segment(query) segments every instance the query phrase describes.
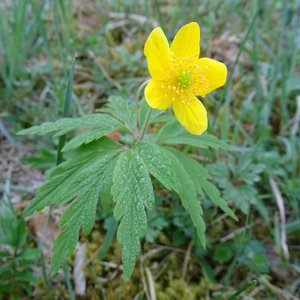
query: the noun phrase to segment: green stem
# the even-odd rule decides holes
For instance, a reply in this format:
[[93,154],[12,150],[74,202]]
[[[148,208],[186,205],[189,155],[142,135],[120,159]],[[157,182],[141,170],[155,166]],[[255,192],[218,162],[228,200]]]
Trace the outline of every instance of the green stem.
[[[64,106],[63,117],[68,117],[70,113],[71,102],[72,98],[73,83],[74,71],[75,68],[76,52],[73,57],[72,63],[68,79],[66,95],[64,103]],[[59,138],[59,139],[57,151],[56,164],[56,166],[62,163],[63,159],[63,155],[62,148],[64,147],[66,139],[66,133]],[[70,279],[69,272],[66,266],[62,266],[64,267],[62,268],[64,272],[66,284],[70,295],[70,300],[75,300],[75,298],[73,288]],[[48,229],[49,219],[50,221],[52,210],[52,205],[50,205],[46,222],[44,230],[44,236],[46,236],[46,233]]]
[[[70,71],[68,81],[66,95],[64,103],[64,107],[63,116],[65,118],[69,116],[72,97],[73,84],[74,70],[75,66],[76,54],[74,54]],[[63,154],[62,149],[64,147],[66,139],[66,134],[60,136],[58,144],[56,165],[58,165],[62,162],[63,158]]]
[[255,286],[257,284],[257,280],[255,279],[251,281],[246,284],[242,287],[240,289],[227,299],[228,300],[233,300],[237,299],[238,296],[244,291],[250,287]]
[[50,292],[50,285],[49,280],[47,274],[46,265],[45,256],[42,250],[41,252],[41,258],[42,270],[42,274],[46,287],[47,291]]
[[153,110],[151,107],[150,110],[148,112],[144,126],[142,132],[140,136],[140,141],[143,140],[145,134],[148,127],[152,112],[153,112]]
[[63,269],[66,282],[70,297],[71,300],[75,300],[75,297],[72,285],[70,280],[69,273],[69,272],[65,265],[63,268]]
[[148,79],[142,83],[139,87],[136,93],[135,98],[136,114],[136,125],[135,123],[136,127],[136,131],[138,131],[139,114],[139,107],[140,107],[139,103],[142,90],[143,90],[148,83],[149,83],[151,79]]
[[[75,65],[76,55],[77,57],[76,52],[73,57],[72,63],[69,75],[67,87],[66,96],[64,104],[64,108],[63,117],[68,117],[70,113],[70,109],[72,97],[73,83]],[[62,148],[64,147],[66,139],[66,133],[59,138],[57,153],[56,165],[59,165],[63,160],[63,155]],[[72,284],[70,280],[69,272],[65,264],[62,268],[63,269],[66,283],[69,292],[70,298],[71,300],[75,300],[74,292],[73,289]],[[49,211],[49,219],[51,215],[52,206],[50,206]]]

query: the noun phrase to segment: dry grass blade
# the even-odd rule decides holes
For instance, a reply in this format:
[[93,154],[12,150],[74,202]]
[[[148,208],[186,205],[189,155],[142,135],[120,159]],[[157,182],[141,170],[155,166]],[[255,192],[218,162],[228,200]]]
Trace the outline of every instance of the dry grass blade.
[[150,299],[152,300],[156,300],[157,298],[156,299],[155,285],[152,274],[149,268],[147,266],[146,268],[146,272],[148,280],[150,293]]
[[148,288],[145,277],[144,260],[144,258],[141,254],[140,256],[140,268],[141,280],[143,284],[143,289],[147,300],[151,300],[150,295],[148,289]]
[[193,241],[191,241],[188,246],[184,259],[182,274],[182,278],[185,279],[186,277],[188,266],[189,261],[191,256],[191,252],[193,244]]
[[109,12],[108,15],[109,18],[118,19],[127,19],[137,22],[141,24],[146,24],[144,23],[150,22],[153,27],[155,27],[159,25],[157,21],[153,18],[148,19],[144,16],[135,14],[131,14],[114,12]]
[[85,259],[85,244],[81,243],[78,243],[75,256],[74,265],[73,275],[75,288],[75,294],[80,296],[84,296],[86,293],[86,276],[84,271],[83,268],[86,264]]
[[97,59],[92,51],[89,51],[89,55],[93,60],[95,63],[99,68],[101,72],[105,79],[109,82],[119,90],[123,89],[122,88],[122,86],[116,81],[112,78],[106,70],[101,63],[99,59]]
[[297,96],[296,99],[297,106],[297,110],[293,121],[293,124],[291,132],[293,136],[297,136],[296,135],[298,131],[300,119],[300,96]]
[[263,277],[259,279],[261,280],[260,281],[274,293],[279,296],[280,296],[280,299],[293,300],[300,300],[300,298],[296,296],[291,295],[291,294],[284,290],[270,283],[266,278],[267,277]]
[[281,226],[281,243],[284,254],[286,258],[289,258],[289,252],[287,243],[286,228],[286,223],[285,208],[284,201],[278,186],[275,180],[271,175],[269,178],[269,182],[271,186],[273,193],[275,197],[278,208],[279,209]]

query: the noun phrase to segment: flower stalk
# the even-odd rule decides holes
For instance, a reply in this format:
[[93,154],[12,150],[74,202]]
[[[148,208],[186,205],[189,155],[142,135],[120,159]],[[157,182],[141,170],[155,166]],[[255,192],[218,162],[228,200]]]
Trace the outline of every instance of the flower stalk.
[[140,136],[140,141],[143,140],[144,136],[149,125],[150,120],[153,110],[151,107],[147,114],[145,122]]

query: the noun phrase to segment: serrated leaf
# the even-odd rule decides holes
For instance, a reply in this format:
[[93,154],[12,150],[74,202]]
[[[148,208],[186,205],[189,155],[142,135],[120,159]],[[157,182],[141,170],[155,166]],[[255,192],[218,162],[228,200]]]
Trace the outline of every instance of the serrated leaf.
[[168,189],[173,190],[179,194],[181,189],[181,183],[177,180],[178,176],[173,168],[173,161],[171,161],[163,147],[154,144],[142,142],[137,145],[137,149],[144,161],[150,173]]
[[123,245],[122,254],[122,259],[124,276],[127,280],[131,275],[135,265],[136,256],[140,253],[140,238],[145,234],[147,222],[145,208],[151,209],[154,202],[154,198],[153,189],[149,173],[141,157],[133,150],[128,150],[120,155],[119,159],[116,166],[113,177],[112,194],[115,202],[114,215],[115,219],[120,222],[118,229],[117,236],[118,242]]
[[132,102],[131,104],[128,99],[120,96],[116,96],[114,95],[109,97],[107,106],[101,109],[102,112],[110,113],[123,123],[131,132],[134,132],[135,128],[135,106]]
[[166,148],[153,144],[142,142],[137,145],[137,149],[142,157],[150,173],[168,189],[173,190],[178,194],[186,211],[190,214],[192,221],[195,227],[199,238],[203,247],[206,248],[205,229],[205,224],[202,217],[203,212],[199,201],[197,201],[196,194],[196,188],[194,183],[190,178],[184,167],[174,154]]
[[99,177],[103,167],[116,155],[112,150],[116,150],[118,145],[114,142],[107,138],[102,138],[102,139],[86,146],[83,146],[76,151],[74,151],[68,160],[55,168],[50,174],[49,180],[37,190],[36,195],[24,212],[24,216],[28,216],[37,211],[39,211],[48,205],[54,205],[66,203],[73,198],[90,183],[90,174],[98,174]]
[[22,246],[26,242],[26,238],[27,234],[25,222],[23,218],[18,218],[15,211],[13,207],[9,206],[2,202],[0,209],[0,245],[8,245],[12,247],[16,250]]
[[113,131],[114,130],[121,128],[120,124],[116,127],[111,124],[107,124],[106,126],[102,126],[101,128],[95,128],[81,134],[75,137],[68,142],[66,144],[63,148],[62,151],[68,151],[77,148],[83,144],[87,144],[93,141],[93,140],[97,140]]
[[106,166],[100,178],[100,188],[101,186],[100,193],[100,199],[102,206],[102,207],[104,214],[108,214],[110,212],[111,206],[111,200],[112,198],[111,193],[111,189],[113,181],[113,177],[114,171],[119,157],[115,157],[117,158],[112,159]]
[[74,250],[78,241],[80,228],[81,225],[79,223],[75,225],[77,226],[69,227],[68,227],[60,233],[57,237],[54,242],[53,249],[54,252],[53,257],[51,261],[51,269],[50,271],[51,275],[55,275],[66,259]]
[[105,219],[104,226],[105,230],[106,228],[106,233],[102,244],[99,253],[99,259],[102,260],[104,259],[109,250],[109,249],[113,242],[115,235],[117,231],[117,224],[113,216],[112,215]]
[[226,213],[235,220],[238,221],[238,219],[234,212],[229,208],[225,200],[220,197],[220,193],[218,189],[211,183],[205,179],[201,179],[199,182],[201,186],[212,202],[218,206]]
[[210,175],[207,169],[199,163],[185,154],[171,147],[167,149],[172,152],[180,161],[186,170],[190,175],[191,181],[192,179],[197,189],[197,191],[201,196],[205,196],[204,195],[200,181],[201,178],[210,178]]
[[17,134],[22,135],[38,135],[55,134],[55,136],[60,136],[78,128],[112,128],[112,130],[119,128],[123,126],[118,120],[109,115],[105,114],[91,114],[78,118],[62,118],[54,122],[46,122],[39,126],[34,126],[30,128],[22,130]]
[[205,133],[199,136],[191,134],[184,129],[177,121],[173,121],[168,123],[162,127],[158,134],[158,142],[165,144],[173,145],[178,144],[185,144],[205,149],[211,148],[216,149],[228,149],[228,145],[227,145],[222,141],[218,139],[214,136],[207,133]]
[[59,225],[62,231],[54,241],[53,251],[53,255],[51,263],[51,275],[55,274],[64,263],[67,258],[75,249],[78,240],[80,228],[83,228],[83,233],[87,236],[92,229],[94,222],[96,210],[100,189],[97,176],[94,175],[91,179],[92,183],[82,191],[72,203],[64,212],[59,222]]
[[237,218],[233,211],[229,208],[225,200],[220,197],[220,193],[218,189],[210,182],[207,180],[211,177],[207,169],[205,168],[193,159],[173,148],[168,148],[171,152],[175,154],[176,156],[181,162],[184,167],[190,175],[190,177],[194,182],[197,188],[198,193],[203,197],[203,189],[213,203],[217,205],[226,213],[234,219],[237,220]]
[[70,152],[67,161],[56,167],[50,174],[50,180],[46,183],[38,190],[35,198],[30,204],[25,211],[25,215],[29,215],[33,212],[41,209],[47,205],[61,204],[72,201],[64,212],[58,224],[62,230],[54,242],[51,272],[54,275],[63,264],[67,257],[71,254],[75,247],[79,236],[79,232],[82,227],[83,234],[88,235],[92,229],[94,222],[97,205],[101,187],[100,181],[102,175],[106,169],[106,166],[117,157],[120,152],[118,144],[110,139],[105,137],[100,140],[78,148],[76,151]]
[[15,274],[14,275],[14,280],[17,281],[23,281],[27,282],[32,283],[36,282],[36,278],[31,270],[27,269],[25,270],[23,270]]
[[31,260],[36,260],[37,257],[41,254],[41,250],[39,249],[33,248],[35,249],[30,248],[26,248],[24,251],[20,252],[17,256],[18,259]]

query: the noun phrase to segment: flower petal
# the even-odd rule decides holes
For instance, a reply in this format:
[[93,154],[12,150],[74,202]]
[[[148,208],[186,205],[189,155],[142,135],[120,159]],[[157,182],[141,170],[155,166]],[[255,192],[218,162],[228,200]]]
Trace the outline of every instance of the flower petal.
[[197,135],[201,135],[207,128],[208,123],[207,118],[207,114],[206,110],[201,101],[195,97],[188,103],[183,101],[179,99],[176,99],[173,104],[173,110],[176,117],[181,124],[186,130],[192,134]]
[[169,46],[168,41],[161,28],[157,26],[150,34],[145,44],[144,53],[147,58],[147,62],[149,71],[152,77],[157,80],[161,80],[165,79],[167,71],[170,67],[170,50]]
[[199,59],[200,51],[200,29],[199,25],[195,22],[191,22],[191,23],[185,25],[177,32],[171,45],[171,52],[174,52],[175,56],[175,57],[194,56]]
[[208,58],[202,58],[198,60],[197,65],[200,67],[199,72],[199,82],[203,82],[197,86],[197,95],[199,95],[203,97],[207,94],[216,89],[224,85],[226,81],[227,75],[227,69],[226,65],[218,61]]
[[145,97],[147,102],[151,108],[162,110],[166,109],[171,106],[172,102],[172,98],[170,95],[166,94],[166,89],[162,89],[162,85],[161,81],[151,80],[147,85],[145,89]]

